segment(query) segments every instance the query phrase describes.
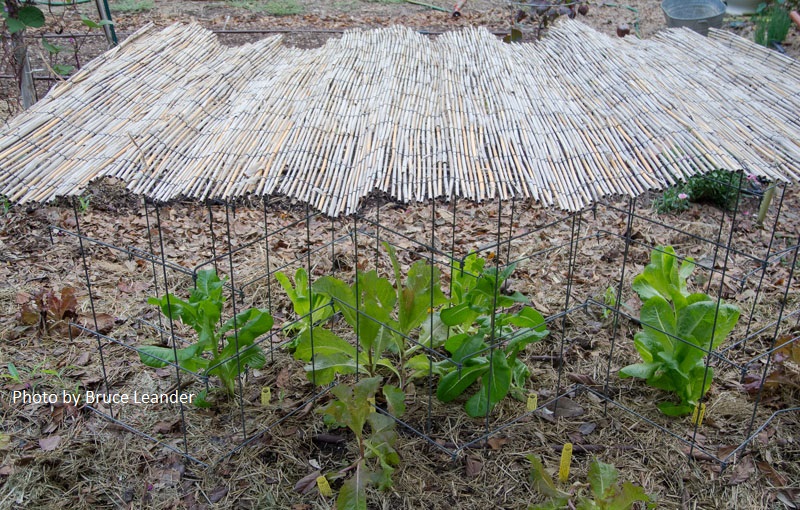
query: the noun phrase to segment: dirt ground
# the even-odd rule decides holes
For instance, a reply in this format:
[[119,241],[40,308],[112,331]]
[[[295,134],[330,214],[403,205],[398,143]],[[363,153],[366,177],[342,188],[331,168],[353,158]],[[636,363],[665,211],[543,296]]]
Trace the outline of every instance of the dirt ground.
[[[71,207],[66,204],[12,207],[0,217],[0,366],[3,421],[0,436],[0,508],[281,508],[303,510],[334,508],[334,499],[301,482],[311,474],[337,471],[351,463],[357,450],[351,433],[327,429],[316,411],[330,396],[309,403],[318,391],[306,378],[302,363],[278,347],[265,367],[248,373],[243,393],[211,410],[173,406],[96,406],[116,419],[105,419],[82,405],[14,403],[12,392],[26,390],[50,393],[98,391],[108,379],[118,392],[166,392],[176,383],[174,371],[144,367],[130,347],[156,342],[158,314],[145,300],[156,292],[151,263],[140,254],[160,251],[149,244],[155,213],[112,183],[98,183]],[[526,415],[526,403],[506,398],[487,422],[468,418],[459,403],[443,404],[430,398],[423,380],[408,389],[408,425],[427,431],[432,443],[402,427],[397,447],[401,460],[391,490],[369,490],[369,508],[487,508],[522,509],[543,499],[529,479],[529,453],[541,457],[550,473],[558,471],[560,447],[568,441],[577,445],[569,481],[560,489],[587,492],[587,469],[593,457],[618,467],[621,479],[642,486],[660,509],[800,509],[800,414],[785,411],[798,405],[797,367],[787,363],[786,380],[756,403],[735,367],[719,367],[710,392],[705,423],[696,431],[688,418],[668,419],[652,407],[665,393],[614,375],[622,366],[639,361],[631,343],[637,322],[623,318],[615,335],[611,320],[599,307],[587,306],[553,322],[551,337],[524,352],[532,373],[531,388],[545,402],[577,382],[592,387],[608,379],[613,400],[637,412],[626,412],[590,392],[568,394],[571,404],[554,419],[546,413]],[[412,238],[429,238],[433,223],[439,246],[462,252],[495,241],[496,225],[519,236],[507,256],[522,260],[510,283],[546,315],[559,313],[568,294],[576,303],[598,300],[618,281],[626,228],[623,200],[582,214],[579,225],[584,236],[573,266],[569,265],[570,216],[528,204],[462,204],[388,204],[376,197],[363,214]],[[291,307],[275,281],[261,281],[262,268],[286,265],[285,273],[309,264],[315,277],[334,273],[346,279],[355,266],[391,274],[386,255],[368,235],[353,244],[352,232],[369,224],[315,217],[305,223],[303,207],[277,200],[264,209],[258,204],[237,204],[236,211],[190,203],[167,204],[159,210],[165,257],[175,264],[162,274],[178,295],[192,283],[183,272],[231,248],[241,248],[229,267],[219,263],[219,272],[249,284],[239,305],[270,306],[278,326],[293,318]],[[121,38],[149,21],[159,25],[191,20],[221,31],[224,42],[236,45],[265,36],[262,30],[283,33],[287,44],[313,48],[346,29],[402,24],[434,33],[474,24],[507,33],[513,10],[501,2],[468,1],[457,20],[449,13],[395,0],[319,2],[300,0],[221,2],[124,0],[109,3]],[[728,278],[743,284],[723,284],[723,297],[748,313],[732,337],[736,339],[771,322],[785,301],[787,312],[798,309],[800,290],[790,279],[790,260],[775,259],[758,281],[758,256],[773,239],[776,251],[796,244],[800,225],[800,197],[789,187],[778,223],[776,202],[763,229],[753,223],[758,201],[744,198],[730,244],[742,252],[731,259]],[[656,215],[647,196],[638,202],[639,221],[621,302],[634,311],[639,306],[629,281],[648,261],[649,246],[667,243],[707,264],[713,257],[712,245],[691,236],[714,240],[721,210],[703,203],[677,214]],[[20,325],[20,313],[39,291],[76,289],[76,322],[86,322],[94,310],[108,339],[100,352],[97,339],[49,319],[48,332]],[[624,4],[592,3],[583,21],[610,35],[624,22],[645,38],[666,26],[657,1],[633,0]],[[79,27],[80,13],[93,17],[93,4],[81,4],[77,10],[55,11],[62,19],[46,27],[78,51],[77,62],[86,62],[105,47],[99,33]],[[404,270],[425,251],[405,237],[383,230],[379,237],[396,245]],[[728,354],[742,364],[768,350],[770,331]],[[751,423],[764,426],[725,470],[704,451],[723,459],[742,441]],[[524,417],[485,442],[448,454],[518,416]],[[726,28],[749,37],[752,23],[742,18],[726,20]],[[16,109],[8,79],[0,84],[7,98],[4,116]],[[271,427],[231,455],[225,455],[245,441],[241,423],[248,434]],[[791,56],[800,54],[794,27],[785,47]],[[713,283],[713,276],[698,271],[691,284]],[[76,56],[65,51],[49,63],[75,62]],[[271,388],[272,398],[266,406],[260,399],[264,388]],[[202,384],[189,379],[185,391],[201,390]],[[783,333],[797,336],[797,317]],[[91,237],[82,248],[72,231]],[[265,223],[274,236],[261,243]],[[131,432],[131,428],[151,435],[156,442]],[[428,1],[450,11],[450,2]],[[755,291],[761,289],[764,300],[754,304]],[[177,454],[185,448],[196,461]],[[230,222],[230,237],[219,230]],[[49,81],[37,82],[43,95]]]

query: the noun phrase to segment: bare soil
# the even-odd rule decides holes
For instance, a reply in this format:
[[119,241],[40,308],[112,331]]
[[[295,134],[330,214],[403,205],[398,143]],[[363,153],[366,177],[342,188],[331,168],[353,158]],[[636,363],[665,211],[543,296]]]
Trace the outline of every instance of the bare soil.
[[[5,376],[0,393],[3,417],[0,445],[0,508],[282,508],[302,510],[333,508],[335,500],[313,488],[304,494],[294,486],[308,474],[340,470],[354,459],[357,447],[351,433],[332,431],[346,440],[338,445],[313,440],[327,430],[316,411],[330,396],[308,403],[319,391],[307,380],[302,363],[276,348],[264,369],[248,372],[242,393],[210,410],[170,405],[96,406],[117,420],[105,419],[82,405],[19,404],[11,400],[12,391],[98,391],[107,378],[118,393],[168,391],[175,383],[174,371],[144,367],[131,347],[157,342],[159,315],[145,300],[155,293],[153,266],[136,251],[159,252],[149,244],[155,213],[112,183],[97,183],[74,209],[69,203],[10,208],[0,219],[0,372]],[[550,338],[529,348],[523,356],[532,373],[530,389],[544,402],[576,382],[591,386],[608,378],[610,398],[636,412],[632,415],[590,392],[567,395],[579,407],[554,419],[545,413],[525,416],[525,403],[506,398],[487,422],[468,418],[459,402],[447,405],[430,398],[424,379],[408,389],[408,424],[429,434],[432,444],[402,427],[398,450],[402,459],[391,490],[369,492],[369,508],[523,508],[542,499],[529,483],[527,454],[540,455],[550,472],[557,470],[560,449],[566,441],[578,445],[567,490],[585,490],[588,465],[593,457],[618,466],[621,479],[643,486],[661,509],[800,508],[800,414],[772,413],[798,406],[797,367],[789,366],[788,383],[763,395],[760,405],[744,390],[740,371],[718,366],[703,426],[696,430],[687,419],[660,416],[653,403],[667,399],[665,393],[614,375],[622,366],[639,361],[631,341],[640,326],[624,318],[616,329],[600,307],[588,306],[552,323]],[[581,215],[579,224],[584,237],[571,267],[568,246],[573,224],[567,215],[528,204],[456,204],[387,204],[378,197],[365,207],[364,215],[386,226],[379,235],[397,247],[404,268],[426,255],[417,243],[428,244],[435,224],[435,245],[460,254],[495,241],[497,228],[521,236],[504,256],[522,259],[510,283],[547,316],[564,309],[567,294],[577,303],[603,299],[605,289],[618,283],[627,227],[623,200]],[[352,231],[369,223],[315,217],[305,223],[305,209],[277,199],[265,210],[258,204],[238,204],[234,211],[192,203],[168,204],[159,209],[165,256],[176,267],[156,276],[180,296],[192,283],[182,272],[233,248],[241,248],[229,266],[226,258],[217,269],[239,282],[251,282],[236,306],[271,306],[278,327],[293,318],[290,305],[275,281],[258,280],[265,268],[311,266],[314,277],[332,273],[347,280],[356,266],[391,275],[387,257],[368,235],[353,243]],[[471,24],[508,32],[511,10],[498,2],[469,1],[460,17],[404,2],[345,0],[338,2],[295,1],[302,14],[274,17],[264,11],[290,2],[167,1],[148,9],[145,2],[110,2],[118,33],[126,35],[149,21],[161,25],[190,19],[214,29],[240,32],[219,34],[230,45],[262,37],[261,30],[284,31],[287,44],[313,48],[344,29],[402,24],[435,33]],[[650,246],[668,244],[700,261],[713,261],[713,248],[691,236],[714,239],[721,212],[709,204],[695,204],[680,214],[655,215],[647,196],[636,209],[645,218],[636,224],[622,299],[626,310],[637,310],[629,279],[646,265]],[[691,284],[723,289],[723,298],[742,307],[754,331],[774,320],[784,300],[788,311],[798,310],[799,288],[790,278],[790,261],[776,260],[761,279],[749,278],[743,285],[721,284],[708,272],[698,271]],[[758,202],[744,198],[731,243],[743,253],[761,257],[771,239],[779,249],[798,242],[800,199],[790,187],[777,224],[775,203],[763,229],[753,224]],[[73,335],[50,317],[47,331],[20,325],[20,310],[40,290],[77,289],[78,323],[96,314],[107,337],[101,353],[94,335]],[[665,26],[657,1],[635,0],[625,6],[594,4],[582,20],[609,34],[625,21],[646,37]],[[769,331],[729,355],[739,364],[766,352],[772,337]],[[742,442],[751,422],[764,427],[726,470],[702,452],[723,458]],[[80,35],[79,13],[92,16],[93,3],[63,13],[63,35]],[[731,282],[759,269],[758,261],[736,254],[729,261]],[[104,49],[102,37],[75,37],[81,63]],[[524,417],[486,442],[480,442],[451,456],[447,453],[520,416]],[[242,419],[249,434],[271,427],[231,456],[224,455],[243,442]],[[752,26],[746,18],[726,26],[747,36]],[[266,228],[281,234],[248,247]],[[17,109],[13,101],[0,103],[0,117]],[[796,32],[793,28],[786,49],[797,54]],[[261,392],[271,387],[271,403],[262,406]],[[82,246],[73,234],[78,231],[92,239]],[[13,86],[4,81],[0,89],[11,98]],[[203,388],[189,377],[187,392]],[[131,432],[131,428],[152,435],[159,443]],[[8,363],[15,365],[19,378],[9,377]],[[174,452],[188,450],[197,463]],[[732,338],[744,336],[743,321]],[[753,304],[758,288],[763,298]],[[449,9],[450,3],[429,1]]]

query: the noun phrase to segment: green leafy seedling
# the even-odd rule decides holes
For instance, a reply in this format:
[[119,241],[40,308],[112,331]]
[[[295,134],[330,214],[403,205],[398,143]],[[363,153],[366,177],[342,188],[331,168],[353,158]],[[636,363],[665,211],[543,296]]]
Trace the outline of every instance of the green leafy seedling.
[[7,365],[8,374],[2,374],[2,377],[9,379],[13,381],[18,384],[22,383],[21,377],[14,363],[9,362]]
[[548,499],[544,502],[536,505],[530,506],[528,510],[558,510],[566,508],[573,508],[581,510],[632,510],[634,503],[644,503],[649,508],[655,508],[655,504],[640,486],[633,485],[629,482],[618,483],[619,472],[613,465],[593,460],[589,467],[588,474],[589,494],[572,494],[558,490],[551,476],[546,472],[540,459],[532,454],[527,457],[531,463],[530,480],[535,489]]
[[719,347],[737,323],[740,312],[736,306],[717,301],[703,293],[690,293],[687,288],[687,281],[695,266],[693,260],[689,258],[680,263],[672,246],[654,248],[651,257],[651,263],[646,266],[643,272],[634,278],[632,286],[643,302],[640,313],[640,319],[643,330],[634,336],[634,345],[644,362],[625,366],[619,373],[622,378],[632,377],[644,379],[653,387],[676,393],[680,399],[680,403],[664,402],[657,406],[666,415],[679,416],[691,413],[709,389],[713,376],[713,369],[707,368],[704,362],[706,351]]
[[[214,375],[219,377],[229,395],[234,394],[236,380],[244,367],[262,368],[266,361],[263,352],[254,342],[257,338],[271,330],[274,321],[267,310],[251,308],[240,313],[220,325],[225,298],[223,294],[223,283],[214,270],[202,270],[197,272],[196,285],[187,302],[172,294],[168,294],[160,298],[149,297],[148,303],[159,307],[164,315],[171,320],[179,320],[197,332],[197,342],[186,347],[177,349],[159,346],[142,346],[138,348],[141,361],[148,366],[159,368],[171,363],[176,364],[192,372],[204,371],[206,375]],[[210,356],[203,356],[207,351]]]

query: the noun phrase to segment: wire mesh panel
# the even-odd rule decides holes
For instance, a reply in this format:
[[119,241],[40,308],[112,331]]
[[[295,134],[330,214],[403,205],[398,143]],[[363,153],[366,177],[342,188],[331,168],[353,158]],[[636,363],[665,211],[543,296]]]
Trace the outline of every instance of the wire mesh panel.
[[[452,458],[523,430],[545,430],[554,449],[568,442],[588,451],[598,447],[584,442],[587,424],[606,423],[610,427],[649,428],[662,434],[666,444],[693,456],[727,463],[775,416],[793,410],[768,396],[781,368],[773,363],[797,343],[798,301],[793,285],[798,246],[796,237],[784,235],[780,222],[786,188],[768,188],[775,197],[766,219],[756,215],[763,193],[745,197],[743,179],[726,183],[734,197],[730,209],[705,206],[678,215],[655,216],[640,199],[607,200],[583,212],[563,213],[544,209],[524,201],[428,202],[424,206],[407,207],[375,198],[356,215],[334,220],[314,212],[307,206],[212,203],[183,225],[172,212],[178,206],[147,204],[136,228],[140,231],[138,246],[121,246],[112,234],[90,237],[81,231],[80,215],[74,231],[53,229],[82,253],[91,308],[125,319],[124,324],[109,332],[90,324],[81,326],[96,338],[105,373],[95,393],[108,396],[91,405],[92,410],[135,432],[206,465],[260,442],[265,433],[290,421],[314,437],[329,438],[309,412],[329,410],[345,394],[327,395],[333,386],[359,387],[360,381],[380,378],[380,388],[368,400],[375,413],[390,417],[405,436],[421,438],[430,450]],[[117,291],[136,294],[134,310],[115,310],[113,296],[96,294],[93,283],[99,279],[118,279]],[[118,402],[122,395],[155,395],[157,402],[137,407]],[[183,308],[204,301],[194,313],[213,318],[204,325]],[[690,316],[679,308],[688,304],[711,314]],[[676,280],[662,284],[647,279],[658,273]],[[674,314],[671,324],[654,321],[661,312]],[[216,298],[217,312],[198,311]],[[657,314],[651,298],[663,293]],[[181,234],[193,231],[191,246]]]

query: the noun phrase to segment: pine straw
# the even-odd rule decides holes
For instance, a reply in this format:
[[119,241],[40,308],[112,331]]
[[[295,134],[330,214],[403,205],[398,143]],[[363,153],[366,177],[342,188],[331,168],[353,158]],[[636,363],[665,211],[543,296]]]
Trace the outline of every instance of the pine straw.
[[224,48],[211,32],[196,25],[174,25],[161,31],[147,26],[96,60],[4,128],[0,140],[0,192],[15,202],[41,202],[79,193],[97,177],[118,177],[134,192],[162,202],[178,197],[230,199],[278,194],[296,198],[331,216],[355,212],[370,193],[383,192],[404,203],[434,197],[482,199],[520,197],[574,211],[612,194],[639,195],[718,168],[741,169],[774,180],[798,180],[800,127],[796,120],[800,69],[794,60],[718,30],[707,39],[687,29],[667,31],[650,40],[610,38],[574,20],[560,24],[539,44],[506,45],[482,28],[446,33],[433,41],[404,27],[350,32],[308,51],[285,47],[277,36],[235,48]]
[[[293,485],[320,466],[324,472],[339,469],[354,459],[356,442],[348,432],[344,447],[316,444],[310,439],[325,429],[316,411],[328,397],[323,396],[228,458],[219,458],[242,442],[238,401],[222,402],[217,412],[186,409],[190,452],[212,466],[206,470],[85,410],[58,420],[47,407],[18,408],[3,402],[10,443],[4,450],[3,464],[14,468],[5,481],[7,503],[22,496],[18,508],[94,508],[126,506],[156,508],[191,507],[193,503],[224,508],[290,508],[294,503],[329,509],[334,503],[315,492],[299,495]],[[527,454],[539,455],[551,471],[557,467],[559,449],[584,422],[597,424],[582,442],[603,447],[593,455],[620,468],[622,478],[642,485],[659,499],[659,508],[770,508],[776,495],[775,481],[757,470],[743,484],[727,485],[744,461],[720,474],[718,464],[701,459],[686,462],[686,444],[586,393],[569,396],[584,408],[584,414],[552,423],[537,416],[525,417],[496,436],[506,440],[495,449],[477,444],[461,452],[456,459],[403,428],[398,446],[402,460],[391,492],[369,494],[373,508],[523,508],[540,497],[529,486]],[[560,213],[518,203],[513,228],[507,217],[501,220],[502,231],[533,229],[556,220],[556,225],[512,243],[512,257],[534,256],[519,265],[510,283],[551,314],[563,307],[567,262],[568,217]],[[124,293],[118,285],[151,284],[150,268],[125,269],[126,258],[105,247],[87,246],[98,308],[129,319],[112,332],[125,346],[140,345],[155,340],[156,332],[131,320],[136,317],[157,318],[143,299],[154,292],[152,285]],[[12,289],[37,287],[28,276],[48,268],[49,284],[80,283],[81,267],[74,239],[59,236],[51,247],[41,226],[49,218],[67,218],[54,209],[44,208],[13,221],[6,240],[26,236],[38,247],[33,257],[3,271]],[[249,373],[243,396],[249,431],[262,429],[314,394],[300,364],[281,351],[264,370]],[[97,379],[100,370],[95,340],[83,336],[70,345],[62,339],[45,338],[37,343],[25,335],[5,342],[1,364],[11,360],[27,371],[44,361],[47,368],[66,367],[62,375],[67,386]],[[696,440],[713,454],[742,440],[754,401],[740,390],[738,371],[719,368],[709,396],[707,418]],[[574,384],[566,374],[583,374],[603,382],[610,343],[610,323],[596,306],[570,314],[565,343],[562,389]],[[638,359],[629,339],[639,327],[622,320],[611,367],[611,396],[686,440],[693,434],[688,419],[663,418],[653,405],[668,396],[637,381],[619,381],[617,369]],[[190,266],[212,251],[205,208],[177,204],[160,208],[166,252]],[[781,416],[745,450],[746,458],[767,463],[784,477],[787,488],[800,483],[800,454],[796,441],[800,418],[796,413]],[[448,222],[458,218],[458,251],[496,241],[497,204],[458,204],[454,216],[452,204],[436,204],[438,244],[448,251],[452,232]],[[576,264],[574,299],[599,298],[620,269],[620,239],[584,240]],[[396,245],[404,266],[427,255],[413,241],[428,242],[431,206],[401,208],[385,205],[364,214],[409,234],[410,241],[383,229],[379,237]],[[117,345],[105,348],[108,375],[118,391],[166,389],[174,383],[174,374],[142,367],[133,351]],[[362,270],[377,266],[381,274],[391,275],[386,255],[370,235],[367,221],[310,219],[310,246],[321,247],[334,236],[360,229],[358,262]],[[431,401],[432,439],[447,449],[455,449],[486,433],[484,421],[467,418],[459,402],[444,404]],[[141,210],[125,215],[91,209],[80,220],[84,233],[123,246],[147,243]],[[538,392],[542,403],[557,394],[558,365],[541,357],[560,353],[561,321],[555,321],[550,339],[531,347],[525,357],[532,370],[531,389]],[[305,265],[306,225],[302,223],[269,241],[272,269],[286,262],[286,273]],[[312,273],[351,278],[356,262],[352,240],[337,242],[333,258],[328,247],[311,256]],[[179,417],[175,408],[123,408],[121,419],[148,433]],[[292,317],[289,305],[274,281],[269,286],[263,281],[248,288],[241,306],[263,305],[271,293],[279,325]],[[716,210],[695,205],[691,211],[669,218],[672,225],[713,239]],[[667,240],[701,260],[708,256],[707,246],[695,252],[692,240],[649,224],[637,225],[634,238],[647,243]],[[266,266],[264,241],[237,254],[234,281],[244,282],[263,274]],[[239,247],[263,229],[263,211],[258,207],[237,207],[232,242]],[[428,401],[425,380],[417,380],[415,398],[409,400],[408,422],[422,430],[427,424]],[[583,235],[601,226],[610,231],[624,232],[625,223],[615,211],[598,207],[597,218],[583,214]],[[771,286],[786,268],[770,265],[760,321],[775,316],[777,290]],[[306,209],[282,206],[268,211],[270,230],[301,220]],[[523,415],[524,404],[508,398],[493,412],[490,429]],[[796,401],[797,395],[787,390],[759,406],[755,425],[763,423],[775,408]],[[761,231],[736,230],[735,244],[749,253],[764,248]],[[790,235],[796,220],[797,195],[787,197],[787,220],[778,227],[777,236]],[[591,455],[576,454],[571,483],[584,482]],[[213,206],[216,248],[222,247],[225,209]],[[629,278],[646,263],[649,249],[633,247]],[[765,348],[760,337],[750,347],[753,351],[735,350],[729,355],[741,363]],[[37,440],[57,433],[63,441],[53,453],[40,450]],[[156,434],[166,443],[182,449],[182,435],[178,429]],[[181,295],[189,284],[186,275],[170,275],[170,288]],[[259,404],[261,387],[270,385],[274,403],[266,409]],[[41,389],[57,389],[60,383],[54,377],[37,377]],[[82,352],[92,353],[87,367],[69,368]],[[466,461],[483,465],[468,478]],[[279,373],[288,367],[289,379],[278,388]],[[789,310],[798,308],[795,290],[789,295]],[[725,298],[748,304],[744,293]],[[746,270],[746,262],[731,265],[731,271]],[[12,318],[4,314],[3,329],[7,333]],[[632,298],[626,278],[624,300]],[[501,211],[508,216],[512,207],[506,203]],[[59,428],[44,433],[53,421]],[[533,254],[551,248],[546,257]]]

